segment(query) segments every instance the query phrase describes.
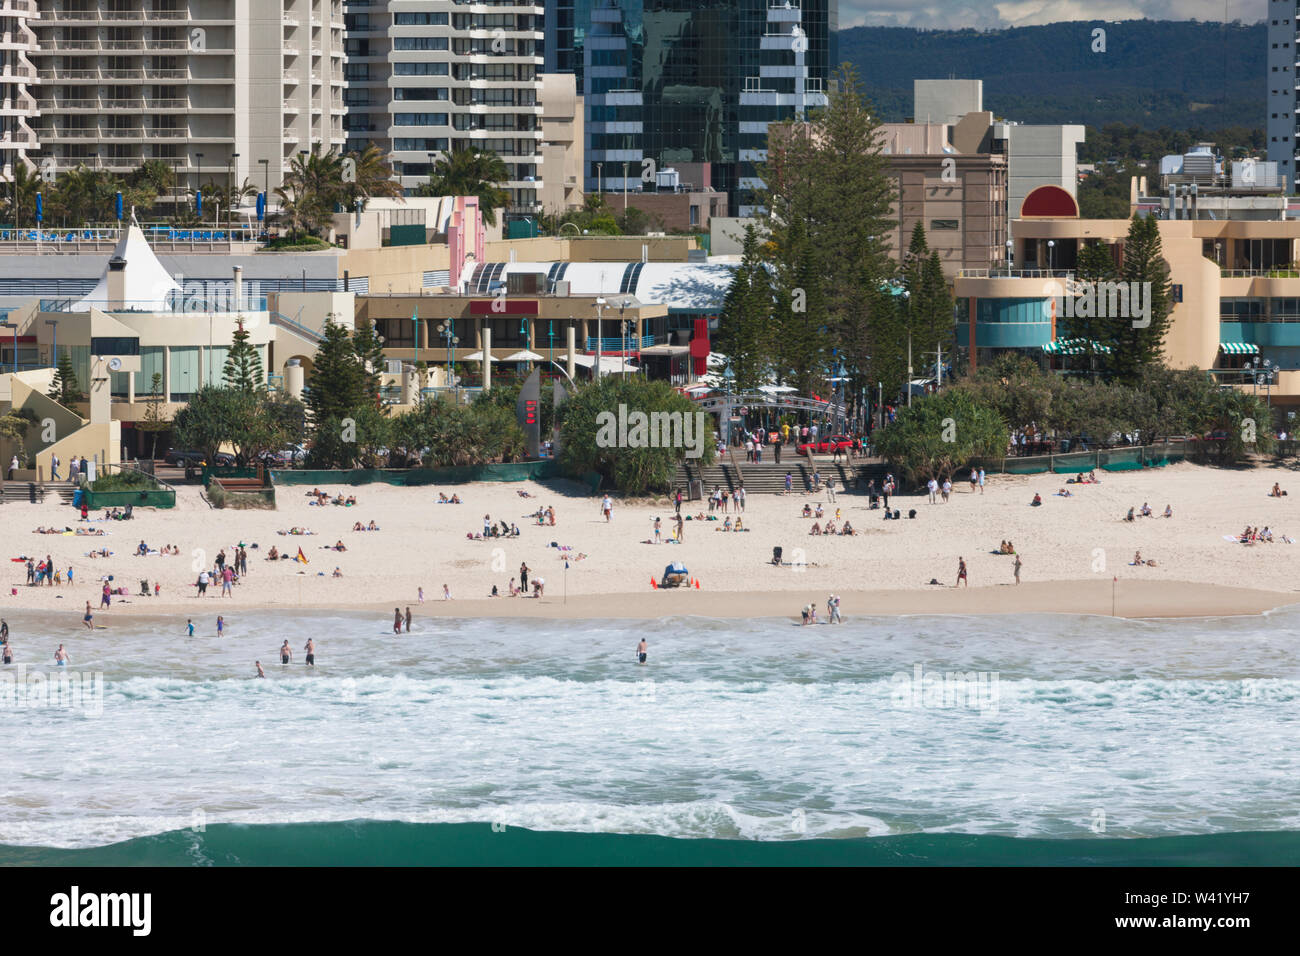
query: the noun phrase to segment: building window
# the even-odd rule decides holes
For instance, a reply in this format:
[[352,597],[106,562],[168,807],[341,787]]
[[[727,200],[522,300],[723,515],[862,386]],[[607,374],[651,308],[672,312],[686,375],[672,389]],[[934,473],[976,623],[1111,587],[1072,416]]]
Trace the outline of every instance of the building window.
[[394,126],[448,126],[448,113],[396,113],[393,117]]
[[960,228],[959,220],[944,219],[942,220],[931,220],[930,225],[931,231],[956,230]]
[[394,37],[393,42],[393,49],[397,51],[445,51],[449,49],[448,38],[444,37]]
[[395,13],[394,18],[394,26],[424,26],[428,25],[439,26],[446,26],[449,22],[448,13]]

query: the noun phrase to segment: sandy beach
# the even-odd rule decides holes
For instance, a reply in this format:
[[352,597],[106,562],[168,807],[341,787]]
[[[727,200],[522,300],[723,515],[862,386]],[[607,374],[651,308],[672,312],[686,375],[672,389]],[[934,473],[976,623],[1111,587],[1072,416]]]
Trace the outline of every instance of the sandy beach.
[[[599,500],[569,482],[492,483],[412,489],[375,485],[322,491],[356,494],[356,507],[309,506],[308,487],[281,486],[276,511],[212,510],[193,487],[181,488],[175,510],[137,510],[135,520],[81,523],[75,510],[51,497],[43,504],[6,504],[2,510],[6,558],[51,556],[62,573],[73,567],[75,585],[27,587],[24,563],[8,560],[0,588],[0,610],[56,612],[78,627],[86,600],[98,607],[102,575],[133,592],[95,615],[100,625],[122,615],[212,616],[260,607],[353,608],[388,614],[398,605],[420,615],[612,618],[796,616],[802,604],[839,593],[844,614],[1070,612],[1142,617],[1256,613],[1299,601],[1300,544],[1285,544],[1282,535],[1300,538],[1300,483],[1288,488],[1296,472],[1275,466],[1233,471],[1181,464],[1147,472],[1102,473],[1100,485],[1071,485],[1072,498],[1057,497],[1065,476],[991,476],[983,495],[959,481],[949,502],[930,505],[925,494],[895,498],[905,520],[886,522],[862,494],[751,496],[745,505],[745,533],[723,533],[720,521],[686,521],[683,544],[653,544],[653,518],[661,517],[665,542],[673,528],[671,505],[615,500],[612,521],[602,519]],[[200,599],[194,581],[223,548],[231,559],[240,541],[249,546],[249,572],[224,599],[215,585]],[[828,517],[851,520],[857,536],[813,537],[802,507],[820,501]],[[651,583],[674,558],[687,565],[700,590],[653,591]],[[542,599],[508,597],[508,583],[523,563],[546,584]],[[474,541],[486,515],[520,526],[520,537]],[[1226,539],[1249,525],[1272,528],[1276,543],[1246,546]],[[39,526],[103,528],[103,537],[31,533]],[[1013,557],[993,553],[1004,538],[1013,542],[1023,561],[1022,584],[1014,585]],[[528,515],[550,504],[557,512],[556,527],[539,527]],[[180,556],[134,555],[141,540],[154,549],[176,544]],[[265,559],[271,547],[294,554],[301,548],[309,563]],[[968,563],[970,588],[954,589],[959,556]],[[1125,522],[1125,512],[1146,502],[1157,516]],[[141,579],[162,585],[158,597],[138,597]],[[461,505],[436,504],[439,490],[460,495]],[[683,503],[683,514],[708,513],[704,502]],[[772,547],[782,546],[787,566],[771,565]],[[1274,481],[1294,494],[1269,498]],[[1155,566],[1130,565],[1137,550]],[[312,535],[280,535],[294,526],[309,529]],[[114,552],[111,557],[87,557],[102,547]],[[373,520],[379,531],[351,530]],[[551,543],[571,548],[566,559]],[[494,583],[503,597],[487,597]],[[327,550],[341,540],[346,551]],[[1170,504],[1173,518],[1159,517]]]

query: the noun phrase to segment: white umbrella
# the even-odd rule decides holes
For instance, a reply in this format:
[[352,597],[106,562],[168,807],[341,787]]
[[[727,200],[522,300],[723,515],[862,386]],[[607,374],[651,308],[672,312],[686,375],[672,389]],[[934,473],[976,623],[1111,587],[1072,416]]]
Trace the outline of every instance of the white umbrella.
[[758,391],[768,394],[783,394],[795,392],[798,390],[790,386],[774,385],[759,386]]
[[506,357],[500,361],[511,362],[531,362],[544,361],[544,357],[534,352],[526,350],[521,350]]
[[[483,360],[483,353],[481,350],[467,356],[463,361],[480,362]],[[489,356],[489,362],[496,363],[501,361],[494,356]]]

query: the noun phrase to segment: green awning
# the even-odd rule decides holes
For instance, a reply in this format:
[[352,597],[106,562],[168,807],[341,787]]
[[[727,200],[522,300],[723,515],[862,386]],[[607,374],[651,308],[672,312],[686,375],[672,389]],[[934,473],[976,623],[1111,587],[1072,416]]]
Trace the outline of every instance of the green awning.
[[1111,353],[1111,348],[1103,345],[1095,340],[1090,343],[1082,338],[1075,338],[1071,339],[1057,339],[1042,346],[1043,353],[1057,355],[1077,355],[1086,353],[1090,344],[1091,351],[1096,354],[1107,354]]
[[1233,342],[1221,342],[1220,347],[1224,354],[1235,355],[1254,355],[1259,354],[1259,348],[1255,343]]

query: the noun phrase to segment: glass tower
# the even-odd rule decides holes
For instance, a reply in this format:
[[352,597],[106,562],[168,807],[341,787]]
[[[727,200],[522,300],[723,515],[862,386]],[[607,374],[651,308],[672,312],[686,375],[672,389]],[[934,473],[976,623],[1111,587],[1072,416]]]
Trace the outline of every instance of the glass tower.
[[754,211],[755,165],[765,157],[767,124],[802,115],[825,104],[829,76],[836,63],[837,0],[561,0],[547,7],[546,68],[576,74],[585,102],[585,189],[612,191],[669,188],[681,178],[659,174],[686,165],[686,177],[697,186],[703,176],[714,189],[728,193],[731,215],[748,215]]

